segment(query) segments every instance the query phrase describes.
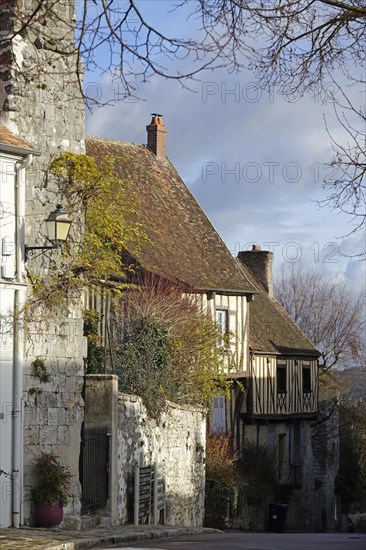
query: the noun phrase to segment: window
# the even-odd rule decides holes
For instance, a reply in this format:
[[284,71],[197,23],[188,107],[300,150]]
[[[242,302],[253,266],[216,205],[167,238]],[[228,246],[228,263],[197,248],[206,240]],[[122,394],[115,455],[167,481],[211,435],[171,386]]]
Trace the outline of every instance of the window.
[[279,482],[281,483],[285,481],[286,477],[286,473],[287,467],[286,469],[285,454],[285,442],[286,434],[281,432],[278,436],[278,470]]
[[286,393],[287,391],[287,383],[286,366],[284,365],[277,365],[277,393]]
[[268,434],[268,447],[271,452],[273,452],[275,448],[276,442],[276,437],[275,426],[272,424],[269,425]]
[[218,396],[212,398],[211,421],[211,432],[215,434],[223,432],[226,432],[226,413],[225,400],[225,396]]
[[303,421],[296,422],[290,426],[289,439],[289,457],[290,465],[299,465],[304,464],[305,458],[305,426]]
[[228,330],[228,311],[225,309],[216,309],[216,322],[219,328],[221,339],[219,343],[219,345],[223,345],[225,336],[227,334]]
[[309,366],[303,366],[302,371],[303,391],[303,393],[309,393],[312,391],[311,382],[311,371]]

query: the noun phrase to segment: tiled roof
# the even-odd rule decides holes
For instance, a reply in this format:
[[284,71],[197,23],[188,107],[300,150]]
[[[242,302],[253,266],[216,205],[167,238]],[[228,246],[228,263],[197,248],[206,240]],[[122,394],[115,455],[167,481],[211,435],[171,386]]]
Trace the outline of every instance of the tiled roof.
[[167,279],[179,282],[197,290],[214,290],[230,293],[240,294],[257,292],[255,288],[243,274],[235,260],[193,196],[190,192],[169,160],[157,158],[149,149],[142,145],[95,138],[86,138],[86,153],[97,159],[107,156],[122,157],[123,161],[119,164],[118,173],[122,180],[129,182],[130,188],[138,206],[139,218],[151,243],[143,244],[137,260],[144,269]]
[[298,355],[320,356],[319,352],[278,301],[270,297],[263,285],[255,277],[247,266],[243,265],[239,260],[237,260],[243,272],[253,285],[258,289],[259,293],[254,296],[254,300],[249,305],[249,343],[250,347],[253,351],[293,355],[300,354]]
[[24,140],[18,136],[9,131],[7,128],[0,124],[0,146],[3,145],[7,147],[17,148],[19,149],[32,151],[32,147]]

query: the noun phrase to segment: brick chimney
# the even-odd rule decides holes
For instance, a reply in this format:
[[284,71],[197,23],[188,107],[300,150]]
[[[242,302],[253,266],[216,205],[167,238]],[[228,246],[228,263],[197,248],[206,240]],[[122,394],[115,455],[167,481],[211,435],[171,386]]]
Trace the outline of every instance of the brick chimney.
[[162,120],[162,115],[156,113],[152,113],[152,119],[150,125],[146,126],[147,134],[147,146],[157,157],[164,158],[166,157],[166,134],[167,130]]
[[254,244],[251,251],[240,251],[238,254],[238,258],[252,273],[262,284],[271,298],[273,297],[273,279],[272,275],[273,253],[269,251],[263,251],[259,245]]

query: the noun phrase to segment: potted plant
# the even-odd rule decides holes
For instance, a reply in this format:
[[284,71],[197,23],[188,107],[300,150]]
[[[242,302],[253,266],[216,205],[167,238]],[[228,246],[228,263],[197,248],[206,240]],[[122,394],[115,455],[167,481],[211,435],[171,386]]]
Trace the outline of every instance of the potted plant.
[[36,519],[39,526],[44,527],[50,527],[59,525],[63,518],[63,506],[67,504],[69,493],[70,480],[72,476],[68,469],[60,464],[57,456],[53,453],[48,453],[42,452],[36,460],[36,467],[38,475],[38,484],[32,493],[36,506]]

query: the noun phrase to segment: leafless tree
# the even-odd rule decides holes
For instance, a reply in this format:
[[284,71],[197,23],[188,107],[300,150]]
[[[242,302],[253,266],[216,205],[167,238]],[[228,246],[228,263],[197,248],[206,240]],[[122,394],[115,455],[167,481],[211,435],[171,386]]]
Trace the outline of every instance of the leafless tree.
[[230,40],[225,50],[231,65],[238,68],[243,57],[263,87],[276,85],[279,93],[291,100],[299,98],[306,92],[310,92],[315,100],[332,103],[343,134],[342,141],[330,134],[334,155],[329,164],[329,172],[323,183],[329,191],[328,197],[319,203],[352,215],[353,226],[349,234],[365,227],[366,217],[366,109],[366,3],[360,0],[341,1],[331,0],[294,0],[288,1],[200,0],[195,12],[201,17],[202,25],[214,44],[220,47],[220,30],[224,29]]
[[[16,22],[13,32],[0,40],[8,40],[29,30],[37,31],[36,36],[53,50],[65,56],[77,51],[86,68],[111,73],[114,78],[121,78],[126,93],[130,94],[129,79],[132,75],[145,78],[154,73],[169,78],[177,78],[182,82],[205,69],[212,68],[217,61],[238,69],[245,64],[254,71],[264,84],[278,84],[280,92],[287,96],[297,96],[310,89],[323,94],[322,100],[332,99],[337,91],[333,78],[339,68],[350,83],[358,82],[365,83],[364,67],[365,55],[364,47],[366,12],[365,2],[358,0],[343,2],[328,0],[295,0],[288,2],[277,0],[271,3],[261,0],[199,0],[193,3],[183,0],[177,5],[172,1],[178,17],[180,8],[188,6],[195,16],[199,32],[196,38],[181,39],[166,35],[151,24],[145,16],[143,4],[130,0],[121,3],[115,0],[84,1],[76,2],[76,44],[55,43],[55,29],[47,26],[47,19],[59,20],[63,24],[67,22],[66,11],[58,9],[62,1],[46,0],[31,2],[24,0],[3,0],[0,5],[13,15]],[[191,57],[195,63],[190,70],[171,72],[162,64],[176,58],[181,60]],[[70,20],[69,27],[75,23]]]
[[[316,459],[323,464],[327,464],[331,472],[337,464],[338,458],[335,450],[340,441],[342,458],[347,449],[343,435],[352,431],[348,413],[354,409],[355,401],[352,391],[345,381],[346,370],[342,377],[336,367],[356,367],[347,371],[352,374],[355,381],[355,373],[364,374],[364,361],[366,348],[365,333],[366,304],[364,293],[355,294],[345,283],[337,282],[332,276],[316,267],[308,267],[299,263],[283,264],[275,283],[275,291],[276,297],[290,314],[304,332],[314,343],[321,353],[321,366],[319,382],[319,408],[317,420],[312,423],[313,447]],[[356,443],[359,452],[357,465],[364,476],[365,468],[365,451],[362,438],[357,436]],[[358,430],[361,425],[358,421],[356,428]],[[342,433],[341,441],[339,437],[340,429]],[[359,408],[364,409],[364,402]]]
[[298,264],[283,264],[275,284],[276,297],[308,337],[321,352],[322,366],[325,372],[336,366],[361,366],[365,356],[366,310],[365,297],[362,291],[358,294],[354,292],[344,283],[337,282],[329,273],[323,272],[317,267],[313,268]]
[[[251,70],[261,86],[276,86],[279,93],[291,100],[298,99],[307,91],[320,101],[333,103],[338,120],[346,135],[340,142],[331,136],[335,154],[329,164],[333,169],[334,177],[323,180],[329,191],[329,196],[323,203],[351,214],[355,219],[352,232],[365,226],[366,117],[365,110],[366,4],[361,0],[275,0],[271,2],[264,0],[178,0],[178,4],[171,3],[178,17],[181,10],[190,12],[189,29],[196,23],[197,30],[187,38],[178,38],[166,34],[150,23],[145,11],[146,5],[135,0],[125,0],[122,4],[116,0],[83,0],[77,3],[76,43],[55,37],[55,27],[47,26],[49,18],[60,22],[60,27],[74,24],[64,15],[68,12],[59,8],[63,0],[3,0],[0,5],[13,15],[16,25],[5,26],[8,31],[0,39],[0,47],[17,37],[26,35],[39,47],[51,49],[61,56],[76,56],[75,68],[80,85],[83,69],[108,75],[117,88],[115,99],[122,99],[136,93],[136,79],[146,80],[153,74],[175,79],[185,86],[201,71],[225,65],[235,71],[245,66]],[[182,22],[183,32],[187,27],[185,18]],[[69,10],[72,3],[66,2]]]
[[[353,227],[350,232],[342,237],[352,234],[360,229],[364,230],[366,223],[366,129],[365,106],[361,106],[358,111],[339,87],[339,96],[344,98],[345,106],[341,114],[335,103],[334,110],[340,126],[344,131],[346,142],[335,139],[327,129],[331,141],[333,152],[333,157],[329,165],[334,176],[329,180],[325,179],[323,185],[331,191],[324,201],[318,201],[321,206],[328,206],[352,216]],[[366,253],[364,249],[357,255],[364,257]]]

